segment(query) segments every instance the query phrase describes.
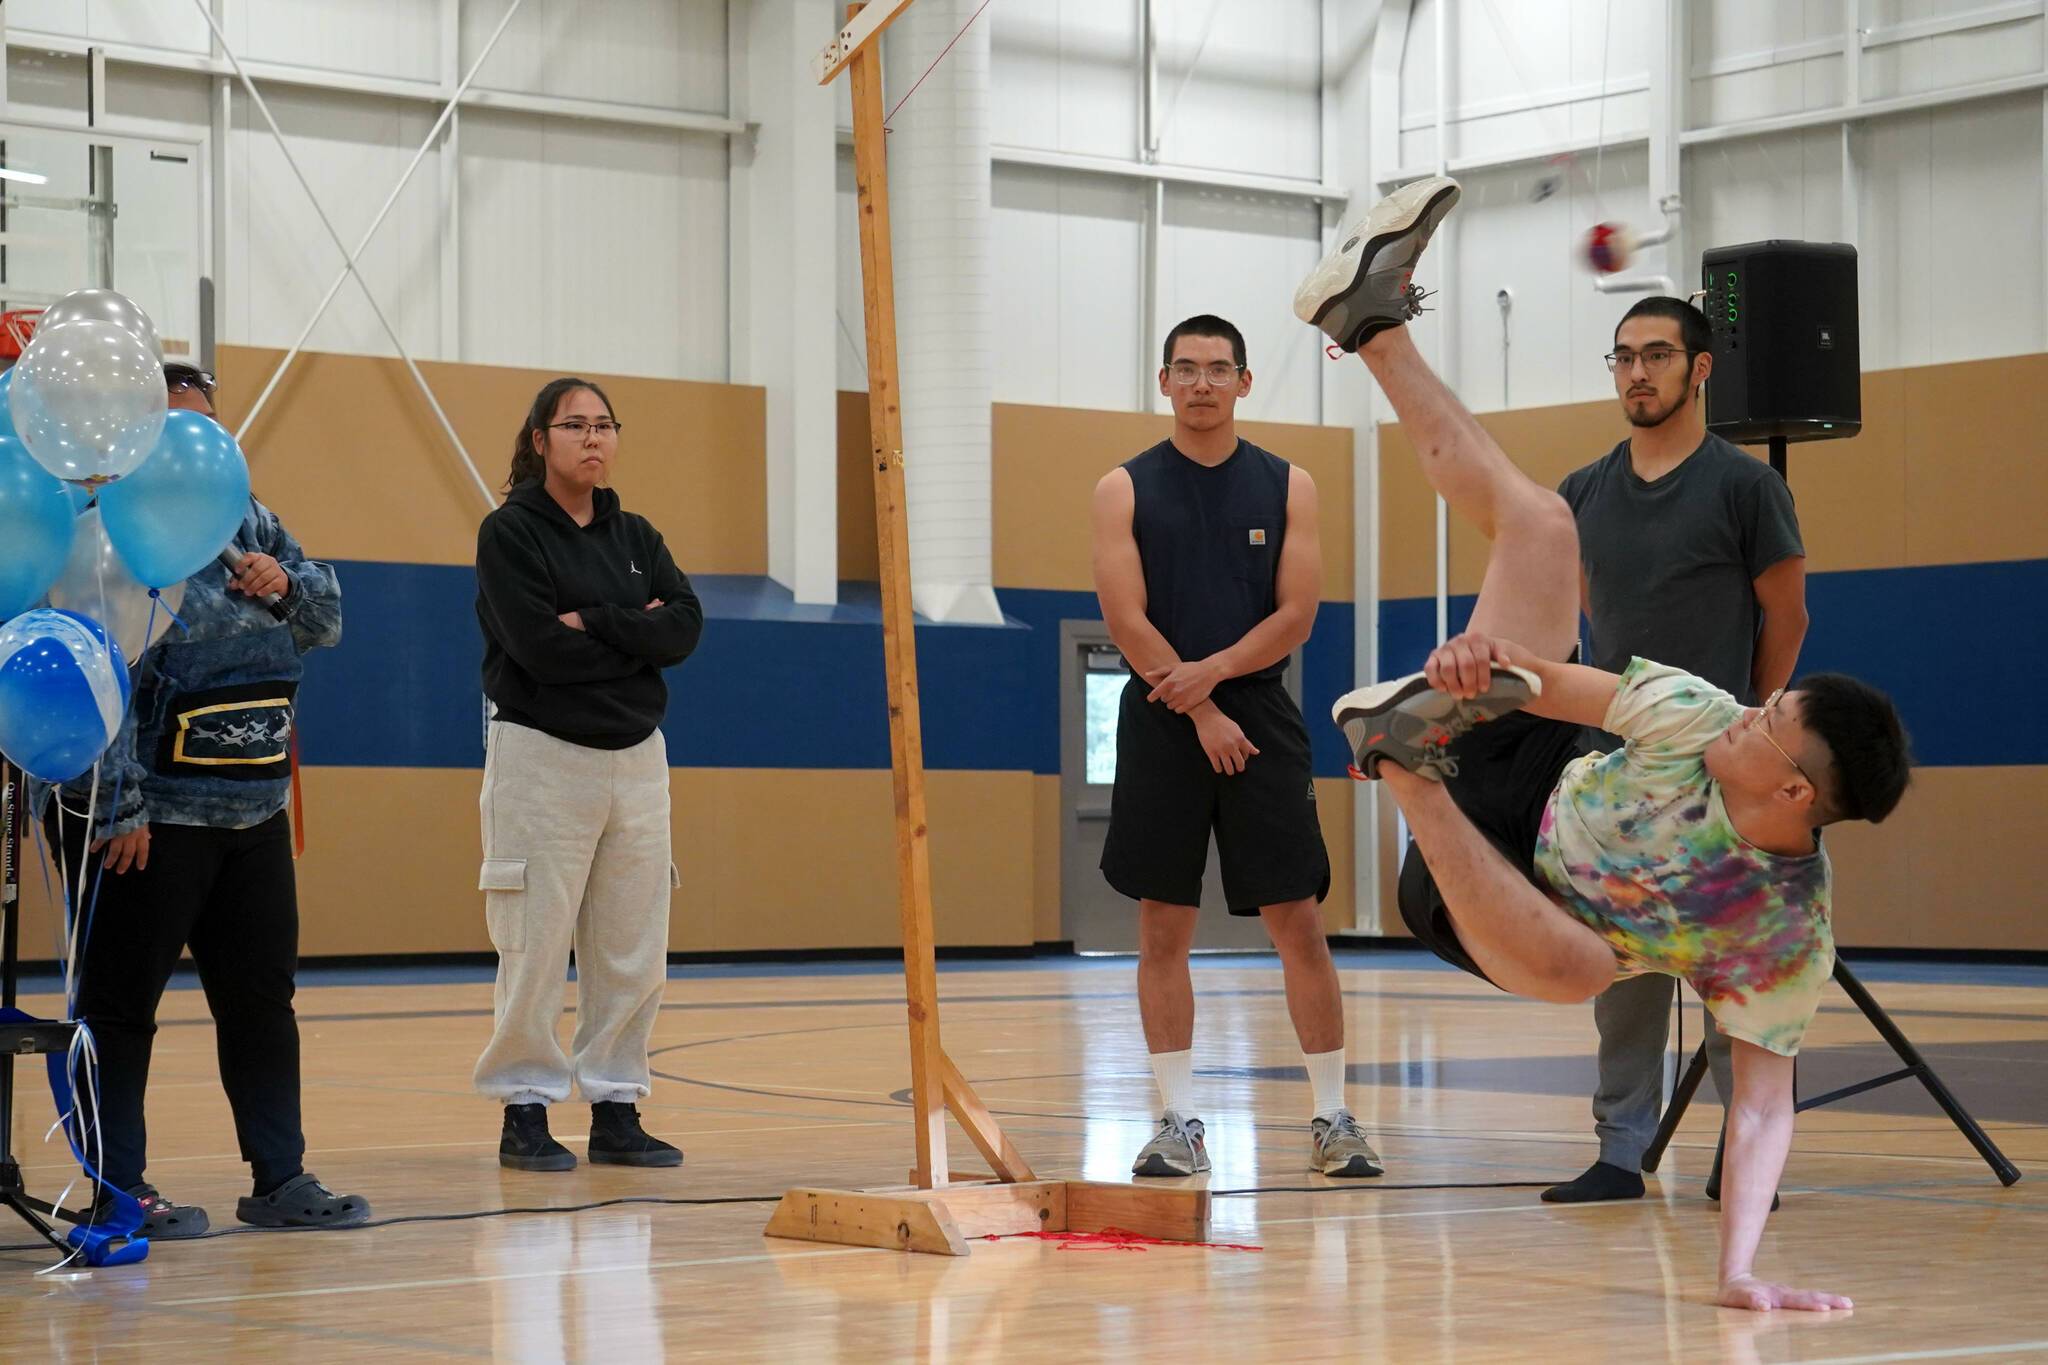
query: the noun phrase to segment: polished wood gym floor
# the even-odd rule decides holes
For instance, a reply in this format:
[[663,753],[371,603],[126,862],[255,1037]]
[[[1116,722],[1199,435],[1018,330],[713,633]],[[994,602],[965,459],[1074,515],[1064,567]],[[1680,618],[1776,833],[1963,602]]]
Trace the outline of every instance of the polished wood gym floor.
[[[1760,1270],[1852,1295],[1851,1315],[1761,1317],[1714,1308],[1715,1211],[1700,1193],[1719,1113],[1710,1098],[1697,1105],[1645,1201],[1571,1208],[1540,1204],[1535,1184],[1573,1175],[1590,1162],[1591,1011],[1522,1003],[1410,954],[1345,955],[1354,1106],[1388,1161],[1383,1181],[1329,1182],[1305,1172],[1305,1093],[1275,965],[1260,959],[1207,960],[1199,968],[1198,1080],[1214,1158],[1215,1240],[1263,1248],[1066,1249],[1032,1240],[979,1243],[965,1260],[772,1241],[760,1236],[773,1199],[789,1186],[901,1184],[911,1157],[901,979],[880,968],[677,972],[660,1017],[648,1127],[687,1149],[681,1171],[503,1172],[494,1161],[498,1111],[470,1093],[469,1071],[489,1028],[487,975],[311,977],[300,993],[310,1169],[401,1222],[340,1233],[246,1232],[154,1247],[143,1265],[59,1277],[0,1209],[0,1361],[224,1360],[791,1361],[1808,1361],[2009,1360],[2048,1355],[2048,968],[1865,969],[1873,989],[2030,1177],[2005,1190],[1915,1086],[1892,1087],[1804,1117]],[[1125,962],[1064,961],[942,970],[946,1045],[1041,1174],[1122,1180],[1154,1103]],[[229,1229],[244,1183],[198,991],[167,995],[150,1096],[152,1180]],[[1806,1091],[1890,1068],[1889,1056],[1845,997],[1831,991],[1801,1067]],[[50,1112],[39,1066],[29,1063],[16,1136],[33,1193],[52,1196],[76,1171],[41,1139]],[[583,1108],[560,1108],[555,1132],[580,1149]],[[570,1206],[651,1196],[701,1203]],[[956,1140],[956,1167],[978,1165]]]

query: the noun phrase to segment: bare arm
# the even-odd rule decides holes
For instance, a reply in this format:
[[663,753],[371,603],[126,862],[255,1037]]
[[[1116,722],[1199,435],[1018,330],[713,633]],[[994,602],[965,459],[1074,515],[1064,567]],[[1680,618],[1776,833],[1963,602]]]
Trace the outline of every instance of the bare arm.
[[1154,670],[1170,670],[1182,660],[1147,616],[1147,595],[1142,563],[1132,527],[1136,495],[1128,473],[1120,468],[1109,471],[1097,484],[1093,499],[1092,522],[1092,567],[1101,612],[1112,639],[1123,656],[1139,674],[1148,676]]
[[1259,671],[1287,658],[1310,637],[1319,604],[1322,579],[1317,491],[1310,475],[1300,467],[1290,467],[1286,529],[1275,573],[1275,609],[1234,644],[1202,660],[1187,661],[1158,674],[1140,670],[1156,686],[1149,699],[1163,702],[1175,711],[1189,712],[1206,700],[1217,683]]
[[1728,1108],[1724,1165],[1719,1302],[1722,1306],[1763,1310],[1781,1308],[1824,1310],[1852,1307],[1848,1298],[1818,1291],[1798,1289],[1761,1280],[1753,1274],[1754,1260],[1794,1132],[1793,1060],[1738,1039],[1731,1042],[1735,1097]]
[[1758,700],[1789,684],[1808,625],[1805,597],[1805,557],[1794,555],[1777,562],[1752,581],[1764,618],[1753,661],[1752,682]]
[[1589,667],[1544,659],[1516,642],[1467,632],[1444,643],[1431,653],[1423,671],[1433,687],[1460,697],[1474,696],[1489,684],[1494,663],[1521,668],[1536,674],[1541,683],[1541,694],[1524,709],[1538,716],[1603,729],[1607,713],[1621,684],[1621,676]]

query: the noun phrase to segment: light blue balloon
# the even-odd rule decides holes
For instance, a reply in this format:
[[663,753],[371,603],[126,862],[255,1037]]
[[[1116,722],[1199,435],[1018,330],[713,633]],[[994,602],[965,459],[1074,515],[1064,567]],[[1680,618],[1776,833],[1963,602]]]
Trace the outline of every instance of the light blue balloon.
[[99,624],[79,615],[45,608],[24,613],[0,628],[0,753],[33,777],[52,783],[68,781],[88,771],[118,733],[129,697],[128,671],[117,647]]
[[0,434],[19,440],[19,434],[15,427],[12,416],[11,405],[12,388],[15,372],[11,365],[5,372],[0,372]]
[[28,610],[41,599],[62,570],[70,552],[74,533],[75,513],[65,485],[42,467],[12,433],[0,433],[0,622]]
[[214,560],[231,541],[248,511],[250,488],[247,464],[233,437],[214,420],[187,410],[170,410],[156,448],[133,473],[99,490],[98,500],[107,537],[135,575],[145,585],[161,589],[182,581]]

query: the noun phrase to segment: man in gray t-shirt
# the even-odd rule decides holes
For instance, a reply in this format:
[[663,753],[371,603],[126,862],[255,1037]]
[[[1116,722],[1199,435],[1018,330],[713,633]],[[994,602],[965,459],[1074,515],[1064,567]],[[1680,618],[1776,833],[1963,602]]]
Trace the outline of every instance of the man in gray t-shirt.
[[[1751,706],[1788,683],[1805,633],[1804,550],[1789,488],[1769,466],[1705,430],[1698,390],[1712,368],[1709,325],[1697,309],[1682,300],[1654,296],[1636,303],[1619,324],[1609,362],[1632,434],[1604,457],[1569,474],[1558,489],[1577,518],[1592,665],[1619,673],[1638,655],[1702,676]],[[1662,1064],[1675,978],[1650,974],[1620,980],[1595,1000],[1600,1076],[1593,1107],[1601,1150],[1598,1162],[1574,1181],[1546,1190],[1545,1201],[1569,1202],[1638,1197],[1645,1191],[1639,1166],[1658,1122]],[[1728,1042],[1702,1013],[1716,1087],[1724,1098],[1732,1093]]]

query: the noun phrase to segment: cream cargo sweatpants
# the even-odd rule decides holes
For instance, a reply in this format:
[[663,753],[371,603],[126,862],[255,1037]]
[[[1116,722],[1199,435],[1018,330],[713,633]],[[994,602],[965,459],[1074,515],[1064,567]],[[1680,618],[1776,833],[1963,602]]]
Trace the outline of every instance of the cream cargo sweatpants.
[[[613,751],[577,745],[522,725],[491,721],[480,805],[484,859],[480,881],[491,939],[498,953],[493,1035],[473,1074],[479,1092],[503,1104],[564,1102],[577,1087],[587,1102],[633,1102],[650,1091],[648,1046],[665,978],[671,892],[677,880],[671,862],[669,771],[661,732],[628,749]],[[572,943],[579,980],[572,1057],[565,1055],[556,1035]]]

